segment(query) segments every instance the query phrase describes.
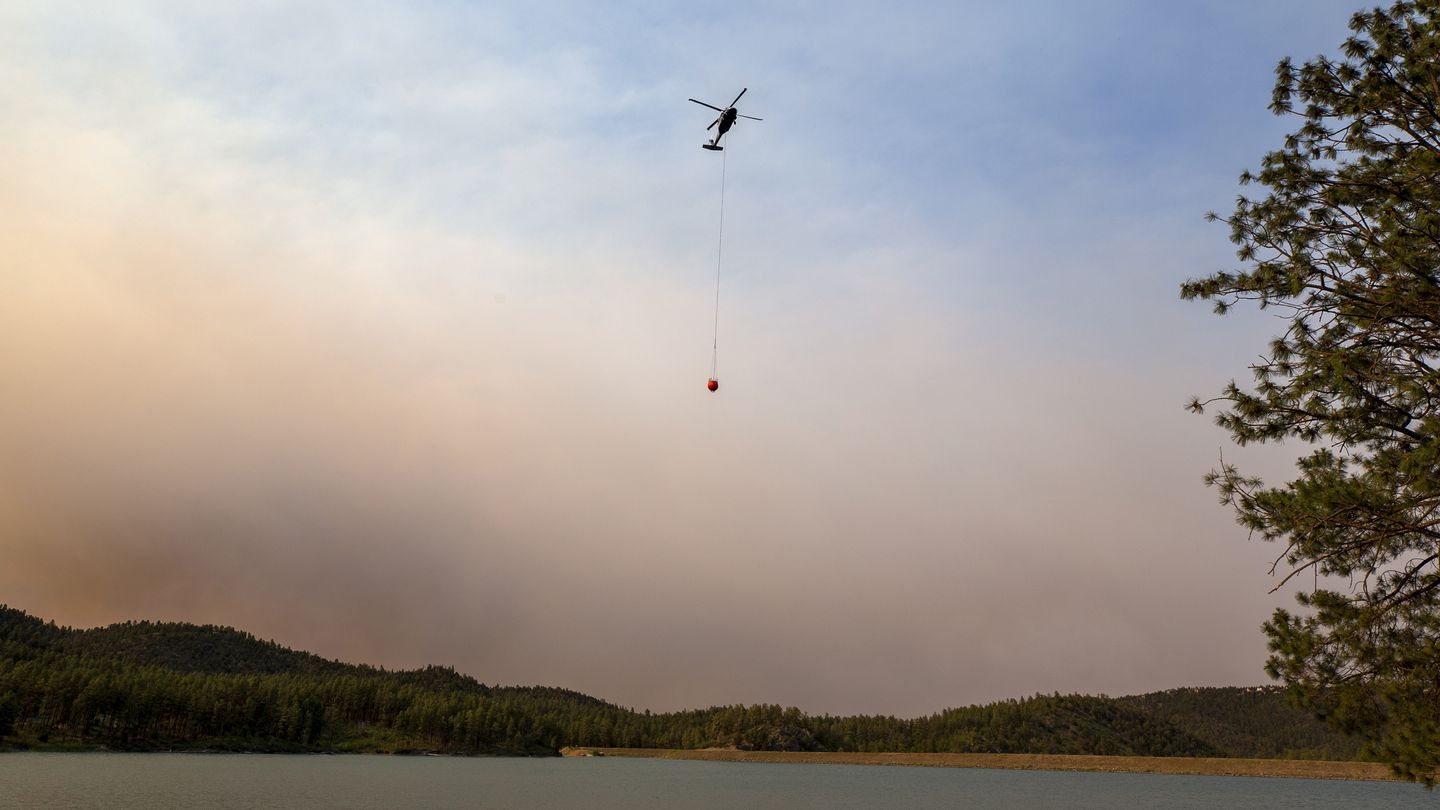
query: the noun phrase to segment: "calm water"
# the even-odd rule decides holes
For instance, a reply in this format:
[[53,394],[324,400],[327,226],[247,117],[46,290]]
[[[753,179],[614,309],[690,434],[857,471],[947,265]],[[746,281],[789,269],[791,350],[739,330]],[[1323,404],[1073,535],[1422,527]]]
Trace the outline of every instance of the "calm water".
[[350,810],[389,808],[818,808],[1347,808],[1432,808],[1440,806],[1440,796],[1410,784],[1131,774],[1061,773],[942,768],[724,763],[609,758],[527,759],[470,759],[364,756],[0,753],[0,808],[105,808],[109,810],[168,810],[175,808],[343,808]]

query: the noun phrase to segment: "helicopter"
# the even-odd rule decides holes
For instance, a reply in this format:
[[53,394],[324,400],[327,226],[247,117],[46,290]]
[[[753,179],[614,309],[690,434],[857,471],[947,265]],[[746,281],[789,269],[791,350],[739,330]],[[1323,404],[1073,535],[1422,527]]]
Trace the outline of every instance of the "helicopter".
[[744,118],[759,121],[764,119],[739,114],[735,105],[749,88],[742,88],[742,90],[729,105],[723,109],[693,98],[687,100],[720,112],[720,116],[707,127],[707,131],[719,124],[719,128],[712,140],[707,143],[702,144],[702,148],[714,151],[722,151],[724,147],[719,145],[719,141],[730,129],[735,123],[737,118]]

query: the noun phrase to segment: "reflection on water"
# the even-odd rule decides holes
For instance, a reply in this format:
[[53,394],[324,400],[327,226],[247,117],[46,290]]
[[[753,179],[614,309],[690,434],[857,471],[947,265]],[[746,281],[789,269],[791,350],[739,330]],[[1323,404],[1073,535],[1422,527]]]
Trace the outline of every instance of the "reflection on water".
[[831,765],[785,765],[608,758],[539,759],[273,755],[0,753],[0,808],[104,808],[108,810],[170,810],[174,808],[285,808],[373,810],[405,807],[478,810],[497,808],[851,808],[1202,808],[1225,807],[1290,808],[1435,807],[1437,797],[1412,784],[1228,777]]

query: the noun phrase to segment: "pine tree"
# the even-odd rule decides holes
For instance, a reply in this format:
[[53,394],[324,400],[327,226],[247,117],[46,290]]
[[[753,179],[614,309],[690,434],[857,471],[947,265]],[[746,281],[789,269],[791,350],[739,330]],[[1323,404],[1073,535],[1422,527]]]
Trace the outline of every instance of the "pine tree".
[[1433,785],[1440,752],[1440,383],[1440,1],[1417,0],[1354,15],[1341,60],[1320,57],[1297,67],[1287,59],[1279,63],[1271,111],[1299,118],[1299,127],[1240,182],[1264,187],[1263,198],[1240,197],[1227,222],[1244,270],[1220,273],[1182,285],[1183,298],[1211,300],[1220,313],[1245,300],[1282,313],[1288,326],[1252,369],[1255,383],[1244,389],[1232,381],[1220,396],[1191,408],[1222,402],[1216,421],[1240,444],[1297,439],[1309,444],[1294,480],[1271,487],[1225,463],[1207,478],[1247,529],[1284,547],[1276,566],[1289,577],[1313,571],[1343,583],[1299,596],[1300,611],[1278,610],[1265,626],[1272,653],[1266,669],[1289,686],[1293,697],[1336,727],[1369,740],[1371,753],[1393,764],[1398,774]]

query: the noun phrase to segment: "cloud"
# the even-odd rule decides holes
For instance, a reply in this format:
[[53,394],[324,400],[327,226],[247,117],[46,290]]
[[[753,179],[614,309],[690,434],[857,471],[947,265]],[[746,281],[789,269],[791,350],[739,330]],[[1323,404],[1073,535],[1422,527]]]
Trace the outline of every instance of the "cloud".
[[[0,279],[0,601],[78,625],[144,617],[226,623],[327,655],[394,666],[451,663],[487,682],[555,683],[649,709],[774,700],[818,711],[920,712],[1040,690],[1122,691],[1260,680],[1268,547],[1246,546],[1198,481],[1224,437],[1179,405],[1234,373],[1271,325],[1242,317],[1221,340],[1210,316],[1173,299],[1177,282],[1229,259],[1182,186],[1241,166],[1148,159],[1117,180],[1114,149],[1065,141],[1071,130],[1031,106],[1069,91],[1062,70],[1025,67],[1039,34],[1016,18],[783,10],[637,24],[626,13],[333,4],[220,11],[159,3],[73,15],[22,3],[0,11]],[[766,122],[735,130],[727,213],[718,395],[707,395],[718,169],[683,98],[728,91],[741,74]],[[1104,61],[1080,34],[1043,34],[1077,72]],[[936,115],[934,91],[954,83]],[[1249,453],[1266,470],[1281,456]]]

